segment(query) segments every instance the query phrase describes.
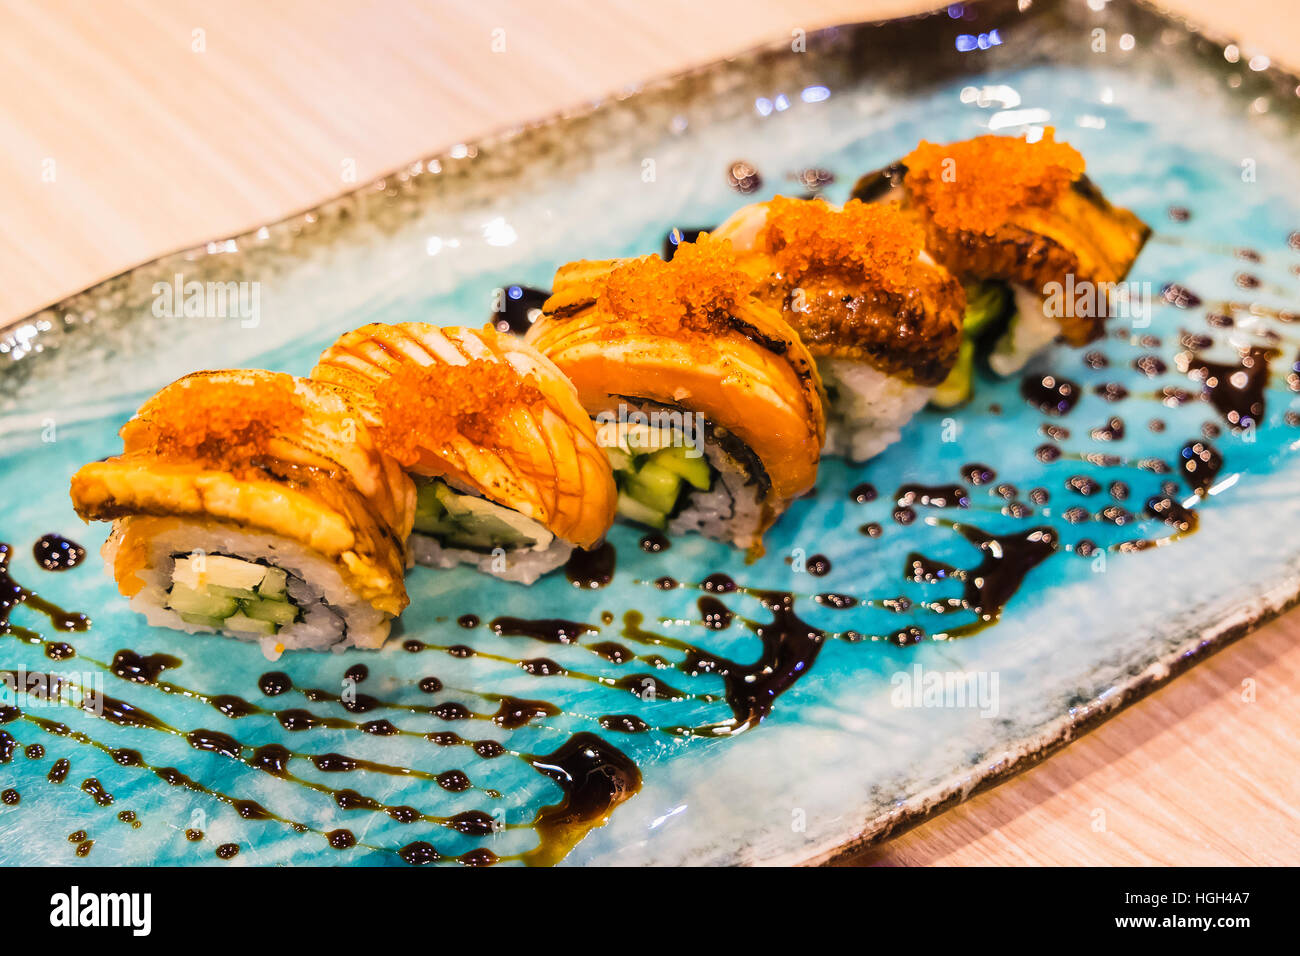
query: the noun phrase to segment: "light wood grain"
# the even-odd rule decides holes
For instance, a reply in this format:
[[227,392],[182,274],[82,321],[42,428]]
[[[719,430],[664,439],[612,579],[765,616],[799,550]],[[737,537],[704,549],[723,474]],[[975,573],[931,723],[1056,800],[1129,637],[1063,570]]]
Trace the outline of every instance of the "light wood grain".
[[[0,2],[0,322],[18,316],[155,255],[272,220],[345,190],[344,163],[350,160],[362,181],[421,155],[802,29],[923,9],[916,0],[720,0],[582,1],[444,0],[420,4],[297,0],[30,2]],[[1034,770],[861,858],[861,862],[972,864],[1300,863],[1300,755],[1295,708],[1300,682],[1300,614],[1292,613],[1219,655]],[[1291,0],[1175,0],[1168,5],[1263,52],[1300,62],[1300,23]],[[492,53],[493,30],[504,29],[505,53]],[[1254,702],[1242,700],[1245,682],[1254,682]]]

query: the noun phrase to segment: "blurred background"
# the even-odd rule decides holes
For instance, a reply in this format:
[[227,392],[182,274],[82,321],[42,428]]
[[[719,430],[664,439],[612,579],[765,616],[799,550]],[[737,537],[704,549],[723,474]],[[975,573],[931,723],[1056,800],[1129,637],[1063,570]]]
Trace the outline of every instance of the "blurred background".
[[[572,108],[651,79],[804,30],[943,7],[923,0],[552,0],[442,0],[371,2],[348,0],[101,0],[0,3],[0,324],[159,254],[243,231],[310,206],[412,160],[500,129]],[[1300,680],[1300,612],[1293,613],[1226,651],[1032,771],[870,854],[861,862],[1183,864],[1300,862],[1300,849],[1276,838],[1280,813],[1295,833],[1300,762],[1294,707]],[[1300,8],[1294,0],[1165,0],[1159,5],[1242,47],[1243,58],[1262,52],[1292,70],[1300,68]],[[1104,799],[1109,832],[1091,832],[1090,813]],[[1243,701],[1245,681],[1254,681],[1255,701]],[[1276,780],[1294,784],[1279,795]]]

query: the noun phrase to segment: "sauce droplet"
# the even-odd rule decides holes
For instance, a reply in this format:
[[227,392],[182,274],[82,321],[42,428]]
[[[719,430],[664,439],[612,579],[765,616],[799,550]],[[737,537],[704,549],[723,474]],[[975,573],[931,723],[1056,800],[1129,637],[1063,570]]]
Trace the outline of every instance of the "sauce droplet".
[[56,534],[46,534],[36,541],[33,547],[34,558],[41,567],[48,571],[56,572],[68,570],[77,567],[85,558],[85,549],[75,542]]
[[612,544],[606,541],[589,551],[578,548],[574,549],[565,566],[566,577],[574,587],[592,590],[605,587],[612,581],[617,563],[616,552]]
[[510,285],[501,290],[498,310],[493,313],[492,322],[499,332],[523,335],[541,315],[544,303],[551,296],[548,291],[521,285]]
[[1023,398],[1031,405],[1044,414],[1064,415],[1071,411],[1081,396],[1081,390],[1077,383],[1048,374],[1046,375],[1028,375],[1021,382],[1020,391]]
[[756,168],[746,161],[741,160],[732,163],[728,169],[727,176],[728,183],[733,189],[742,194],[750,194],[762,187],[762,179]]

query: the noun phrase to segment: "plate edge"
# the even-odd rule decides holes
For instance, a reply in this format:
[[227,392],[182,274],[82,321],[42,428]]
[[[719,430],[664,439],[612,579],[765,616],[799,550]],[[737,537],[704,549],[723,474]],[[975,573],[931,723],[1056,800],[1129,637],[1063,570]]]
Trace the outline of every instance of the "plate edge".
[[851,857],[876,848],[984,792],[988,791],[1036,766],[1207,659],[1300,604],[1300,582],[1293,577],[1258,597],[1259,609],[1253,613],[1230,612],[1214,624],[1179,644],[1128,680],[1112,702],[1096,698],[1086,704],[1077,716],[1066,715],[1051,722],[1045,732],[1027,739],[1025,748],[1008,761],[1009,753],[992,762],[990,770],[971,785],[951,779],[909,799],[895,811],[864,822],[861,831],[853,838],[813,854],[761,862],[767,865],[831,866],[845,863]]

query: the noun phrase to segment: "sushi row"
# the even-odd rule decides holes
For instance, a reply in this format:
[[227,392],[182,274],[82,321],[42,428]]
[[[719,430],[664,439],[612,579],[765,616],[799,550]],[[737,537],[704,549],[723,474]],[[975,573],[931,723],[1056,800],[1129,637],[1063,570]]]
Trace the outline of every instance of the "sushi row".
[[673,256],[570,263],[560,268],[541,315],[521,339],[489,325],[480,330],[415,323],[368,325],[344,335],[324,352],[307,379],[257,370],[196,372],[162,389],[122,428],[123,454],[84,466],[72,479],[72,500],[83,519],[113,522],[103,553],[123,595],[153,624],[256,640],[272,659],[286,650],[380,646],[407,602],[403,573],[413,563],[446,569],[462,563],[525,585],[601,541],[616,517],[676,534],[696,532],[760,555],[764,533],[796,498],[813,488],[822,451],[863,462],[900,438],[900,428],[928,402],[954,404],[969,396],[975,361],[1009,372],[1057,337],[1077,346],[1101,334],[1104,318],[1055,316],[1037,291],[1053,280],[1116,282],[1126,274],[1149,232],[1130,212],[1110,206],[1083,174],[1083,159],[1049,132],[1038,141],[987,136],[942,147],[924,143],[899,163],[860,180],[847,204],[780,197],[741,209],[717,229],[677,246]]

